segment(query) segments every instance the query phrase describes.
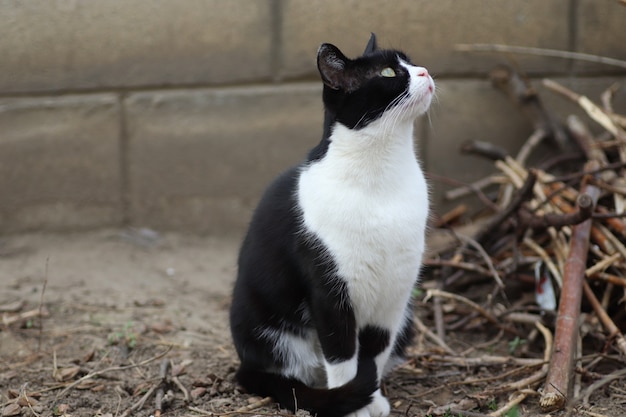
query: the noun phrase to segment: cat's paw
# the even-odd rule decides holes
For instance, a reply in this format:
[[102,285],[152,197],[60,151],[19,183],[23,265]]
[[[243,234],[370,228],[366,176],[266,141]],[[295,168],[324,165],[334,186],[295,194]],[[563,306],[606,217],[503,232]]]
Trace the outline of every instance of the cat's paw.
[[374,392],[372,402],[366,407],[368,411],[370,417],[387,417],[390,413],[390,405],[387,399],[381,393],[380,389]]

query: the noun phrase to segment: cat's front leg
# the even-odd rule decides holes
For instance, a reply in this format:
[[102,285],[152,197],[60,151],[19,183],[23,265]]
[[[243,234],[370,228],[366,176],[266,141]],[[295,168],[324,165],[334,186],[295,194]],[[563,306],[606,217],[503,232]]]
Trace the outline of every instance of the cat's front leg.
[[[369,356],[374,358],[377,370],[377,380],[379,384],[383,376],[386,363],[387,365],[392,348],[392,342],[391,331],[381,326],[368,325],[360,330],[359,335],[360,354]],[[390,413],[390,405],[388,400],[382,394],[380,388],[373,393],[372,401],[366,408],[370,417],[387,417]]]
[[345,322],[332,322],[318,327],[318,336],[320,331],[329,337],[320,336],[320,340],[324,357],[324,363],[327,379],[327,388],[331,389],[344,385],[352,380],[356,377],[358,368],[358,360],[356,336],[356,329],[352,330],[351,328],[356,326],[351,325],[349,319]]
[[[371,417],[387,417],[390,413],[390,404],[386,397],[383,396],[380,388],[374,393],[372,402],[367,407]],[[392,348],[392,344],[390,342],[387,347],[385,347],[383,351],[378,353],[375,357],[375,361],[377,369],[377,376],[379,384],[383,377],[385,368],[390,356]]]
[[315,291],[311,306],[311,312],[321,346],[324,358],[324,364],[327,377],[327,385],[329,389],[341,386],[351,381],[357,375],[358,365],[358,348],[356,319],[351,305],[343,300],[348,296],[342,293],[345,289],[338,289],[336,283],[332,286],[323,286]]

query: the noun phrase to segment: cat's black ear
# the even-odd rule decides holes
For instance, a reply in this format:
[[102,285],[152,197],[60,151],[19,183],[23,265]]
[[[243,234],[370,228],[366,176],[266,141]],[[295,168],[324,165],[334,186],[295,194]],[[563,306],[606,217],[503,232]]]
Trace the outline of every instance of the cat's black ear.
[[362,55],[366,55],[371,53],[377,50],[378,49],[376,37],[375,33],[371,32],[371,35],[367,45]]
[[317,64],[322,80],[326,85],[333,89],[340,89],[345,88],[345,71],[346,65],[349,60],[337,47],[331,44],[325,43],[318,48]]

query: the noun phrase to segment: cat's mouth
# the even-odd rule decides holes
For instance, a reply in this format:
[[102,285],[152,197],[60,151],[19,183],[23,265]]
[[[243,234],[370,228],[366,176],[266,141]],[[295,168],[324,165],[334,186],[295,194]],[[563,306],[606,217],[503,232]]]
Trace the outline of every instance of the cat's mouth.
[[429,76],[428,92],[433,93],[434,91],[434,87],[435,85],[433,80],[432,77]]

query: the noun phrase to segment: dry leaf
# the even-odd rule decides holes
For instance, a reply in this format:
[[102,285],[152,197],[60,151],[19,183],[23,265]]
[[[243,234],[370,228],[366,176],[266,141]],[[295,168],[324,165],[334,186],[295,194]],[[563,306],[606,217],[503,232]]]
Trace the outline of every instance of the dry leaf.
[[107,387],[103,384],[98,384],[100,385],[97,385],[92,388],[91,389],[92,392],[102,392]]
[[81,361],[84,363],[90,362],[94,358],[95,354],[95,350],[91,349],[93,350],[90,351],[82,357]]
[[27,395],[22,395],[18,398],[17,403],[21,406],[34,406],[38,404],[38,401],[31,397],[25,396]]
[[30,391],[25,393],[29,398],[40,399],[43,393],[35,391]]
[[78,384],[75,388],[79,390],[84,390],[93,389],[97,384],[98,386],[98,382],[91,379],[87,379]]
[[16,416],[21,414],[21,406],[18,404],[14,402],[7,404],[4,408],[2,412],[2,417],[9,416]]
[[80,368],[76,366],[72,367],[62,368],[56,371],[53,376],[54,376],[55,380],[60,382],[65,381],[72,379],[77,375],[80,370]]

